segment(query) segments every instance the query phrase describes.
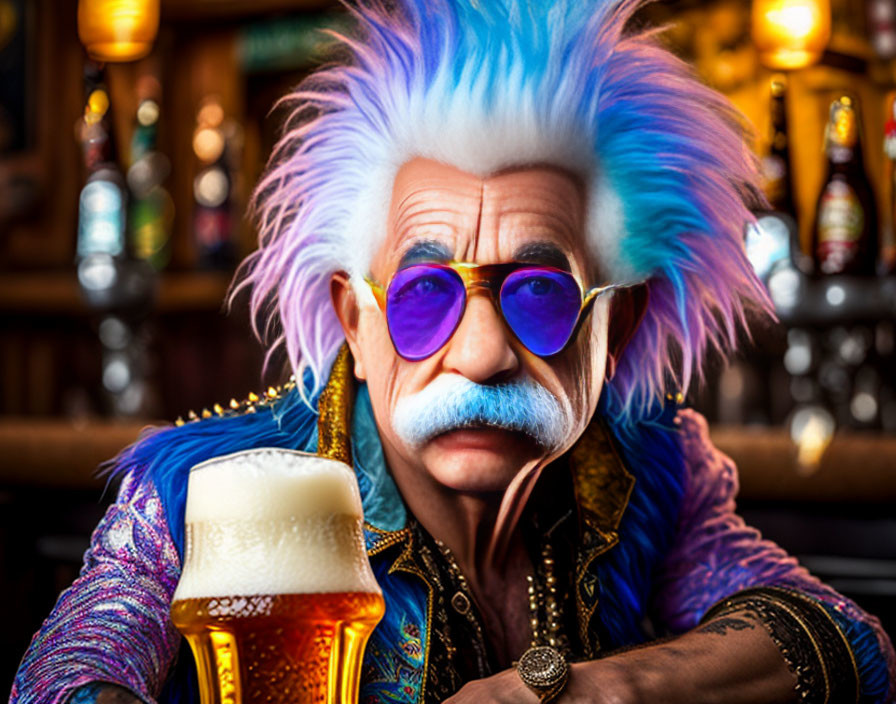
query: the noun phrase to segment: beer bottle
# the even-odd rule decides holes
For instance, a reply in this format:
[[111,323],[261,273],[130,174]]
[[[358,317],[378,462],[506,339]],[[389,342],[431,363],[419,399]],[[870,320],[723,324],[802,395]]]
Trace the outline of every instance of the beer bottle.
[[863,165],[856,105],[850,96],[842,96],[831,103],[825,138],[828,165],[827,173],[818,198],[812,245],[812,251],[817,272],[825,275],[836,274],[873,275],[875,271],[878,246],[877,219],[873,193]]
[[769,150],[762,162],[765,192],[773,210],[789,215],[796,220],[793,192],[792,175],[790,164],[786,102],[787,89],[786,78],[782,76],[776,76],[771,79],[770,90],[770,143]]

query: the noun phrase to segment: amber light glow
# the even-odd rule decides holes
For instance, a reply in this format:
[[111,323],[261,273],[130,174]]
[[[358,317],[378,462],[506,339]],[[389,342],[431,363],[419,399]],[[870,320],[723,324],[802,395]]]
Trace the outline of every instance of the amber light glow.
[[78,9],[78,36],[92,59],[104,62],[121,62],[137,60],[147,55],[150,51],[158,30],[159,22],[159,0],[79,0]]
[[809,66],[819,60],[830,38],[831,28],[830,0],[754,0],[752,8],[752,38],[759,51],[760,61],[767,67],[778,70],[789,70]]

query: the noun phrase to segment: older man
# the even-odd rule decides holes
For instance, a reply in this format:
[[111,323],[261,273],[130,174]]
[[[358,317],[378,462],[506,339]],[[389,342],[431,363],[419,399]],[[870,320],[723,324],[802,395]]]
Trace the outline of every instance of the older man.
[[[388,608],[368,647],[362,681],[362,702],[806,702],[892,701],[893,651],[877,621],[813,578],[734,515],[735,469],[709,445],[704,422],[667,395],[685,386],[708,345],[729,345],[747,306],[764,307],[765,297],[744,256],[740,238],[756,176],[734,113],[648,36],[624,31],[637,2],[406,0],[398,5],[370,1],[356,11],[361,39],[342,39],[353,58],[314,74],[292,97],[297,110],[256,193],[261,245],[245,269],[253,309],[287,352],[300,382],[210,419],[155,431],[120,456],[121,493],[94,535],[82,575],[61,598],[22,662],[11,702],[180,701],[195,689],[195,668],[167,614],[183,551],[185,481],[191,466],[208,458],[251,447],[276,446],[315,451],[348,436],[365,509],[367,549]],[[530,656],[534,645],[566,675],[545,687]],[[321,400],[321,391],[353,389],[351,416]]]

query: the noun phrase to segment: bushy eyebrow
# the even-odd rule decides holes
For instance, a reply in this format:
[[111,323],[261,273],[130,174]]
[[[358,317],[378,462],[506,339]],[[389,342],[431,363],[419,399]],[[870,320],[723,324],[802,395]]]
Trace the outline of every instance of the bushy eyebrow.
[[411,245],[405,253],[403,254],[398,266],[399,269],[404,268],[413,264],[423,262],[446,262],[452,259],[452,253],[447,246],[440,242],[433,240],[420,240]]
[[[530,242],[517,249],[512,261],[549,266],[566,271],[571,271],[569,260],[562,250],[551,242]],[[453,259],[452,253],[446,245],[436,240],[419,240],[411,245],[403,254],[398,266],[399,269],[421,262],[447,262]]]
[[549,266],[565,271],[571,271],[570,263],[567,257],[561,249],[552,243],[548,242],[530,242],[517,249],[513,257],[514,261]]

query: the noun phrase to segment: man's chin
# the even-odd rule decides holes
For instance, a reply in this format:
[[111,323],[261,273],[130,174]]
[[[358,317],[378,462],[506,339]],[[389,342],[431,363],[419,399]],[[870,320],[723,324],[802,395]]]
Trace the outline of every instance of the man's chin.
[[477,427],[452,430],[434,437],[421,448],[421,456],[424,464],[432,475],[442,484],[457,491],[473,493],[503,492],[522,468],[545,452],[530,436],[520,432],[491,427]]

